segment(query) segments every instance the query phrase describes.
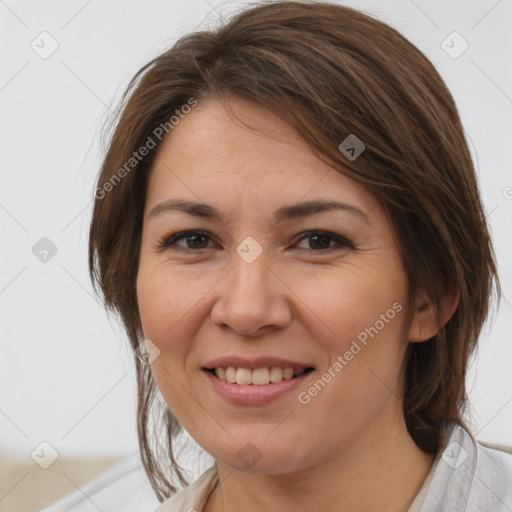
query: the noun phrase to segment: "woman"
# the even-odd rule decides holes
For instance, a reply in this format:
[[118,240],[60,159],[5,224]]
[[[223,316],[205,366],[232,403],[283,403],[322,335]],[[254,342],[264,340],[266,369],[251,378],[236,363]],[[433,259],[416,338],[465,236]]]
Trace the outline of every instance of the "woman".
[[[272,2],[247,8],[215,31],[191,33],[139,71],[126,92],[98,181],[90,235],[89,262],[92,279],[103,295],[107,306],[120,314],[134,350],[138,382],[138,428],[142,461],[161,504],[159,511],[321,510],[326,511],[502,511],[512,508],[512,456],[477,444],[464,421],[466,369],[488,310],[493,288],[500,292],[493,251],[476,182],[474,168],[453,99],[438,73],[424,55],[391,27],[350,8],[320,2]],[[183,427],[217,461],[189,487],[173,456],[172,442]],[[149,436],[153,414],[162,421],[161,438]],[[167,406],[154,408],[160,393]]]

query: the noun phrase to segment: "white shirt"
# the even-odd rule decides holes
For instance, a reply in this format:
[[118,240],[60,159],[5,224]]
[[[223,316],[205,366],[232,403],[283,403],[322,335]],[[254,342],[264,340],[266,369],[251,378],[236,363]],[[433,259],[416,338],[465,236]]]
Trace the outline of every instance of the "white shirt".
[[[468,432],[458,426],[452,426],[450,436],[443,450],[438,453],[423,484],[407,512],[512,512],[512,454],[475,443]],[[212,466],[189,486],[179,491],[159,506],[154,512],[204,512],[205,505],[218,482],[218,474],[216,466]]]

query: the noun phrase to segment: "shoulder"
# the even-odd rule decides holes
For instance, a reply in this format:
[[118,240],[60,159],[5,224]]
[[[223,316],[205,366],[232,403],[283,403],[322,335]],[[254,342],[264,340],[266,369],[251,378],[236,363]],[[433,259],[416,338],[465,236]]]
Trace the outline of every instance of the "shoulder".
[[474,478],[472,484],[470,498],[473,498],[476,507],[480,504],[485,505],[487,499],[493,506],[492,511],[505,510],[509,511],[512,510],[512,454],[497,448],[492,448],[477,442],[476,447],[477,454],[474,474]]
[[190,512],[194,511],[197,512],[201,511],[208,496],[215,486],[218,480],[217,466],[212,466],[198,477],[193,483],[179,491],[159,506],[154,512]]
[[439,458],[422,508],[422,512],[442,510],[453,512],[510,512],[512,508],[512,454],[477,442],[469,432],[458,426],[453,426],[448,440]]

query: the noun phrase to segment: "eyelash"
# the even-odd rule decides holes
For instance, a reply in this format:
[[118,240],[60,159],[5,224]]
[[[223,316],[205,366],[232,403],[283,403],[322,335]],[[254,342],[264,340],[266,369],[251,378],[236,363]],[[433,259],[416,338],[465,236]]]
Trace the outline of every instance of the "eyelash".
[[[208,233],[200,230],[191,230],[177,233],[164,238],[158,241],[156,247],[158,251],[173,250],[182,250],[186,251],[199,252],[208,248],[209,247],[197,249],[186,248],[175,245],[177,241],[191,235],[201,235],[206,237],[212,239]],[[317,235],[326,236],[334,240],[338,243],[339,247],[330,247],[323,249],[313,250],[315,249],[309,249],[310,252],[324,252],[346,248],[355,249],[349,240],[328,231],[316,230],[310,230],[301,234],[302,236],[294,243],[296,244],[307,238]],[[301,250],[309,250],[307,249],[298,249]]]

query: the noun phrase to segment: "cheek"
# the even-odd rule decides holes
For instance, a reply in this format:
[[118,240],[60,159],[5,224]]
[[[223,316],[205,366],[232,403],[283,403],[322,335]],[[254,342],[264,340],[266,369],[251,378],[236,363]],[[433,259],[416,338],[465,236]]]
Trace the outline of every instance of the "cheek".
[[403,320],[403,314],[399,314],[399,309],[404,311],[406,298],[406,281],[403,273],[399,267],[393,269],[367,265],[345,267],[347,268],[335,268],[330,272],[316,275],[314,279],[309,278],[299,279],[295,282],[294,292],[313,313],[316,320],[308,324],[314,329],[317,336],[338,349],[342,350],[367,329],[377,326],[377,330],[393,335],[400,332],[400,327]]
[[137,278],[137,297],[142,326],[146,337],[153,339],[163,349],[171,342],[187,323],[185,319],[204,294],[205,287],[195,279],[191,279],[178,274],[174,270],[155,267],[150,270],[148,265],[141,265]]
[[195,296],[200,293],[200,288],[194,281],[179,275],[168,268],[164,269],[156,265],[150,268],[147,261],[141,263],[137,278],[137,299],[144,337],[150,339],[158,348],[160,352],[150,367],[156,384],[165,401],[171,409],[182,417],[186,416],[187,403],[190,406],[190,396],[186,393],[179,392],[184,387],[189,388],[185,364],[192,347],[190,340],[194,335],[191,331],[193,324],[194,307],[200,298]]
[[391,390],[397,394],[400,370],[406,344],[403,336],[405,323],[406,281],[400,267],[386,270],[368,265],[363,268],[350,267],[329,276],[323,275],[313,283],[301,281],[296,292],[315,313],[308,325],[315,338],[329,357],[320,373],[326,372],[325,378],[330,380],[329,391],[321,396],[318,404],[323,403],[325,409],[336,416],[329,404],[334,400],[340,407],[340,414],[344,415],[348,412],[355,419],[374,414],[390,396]]

